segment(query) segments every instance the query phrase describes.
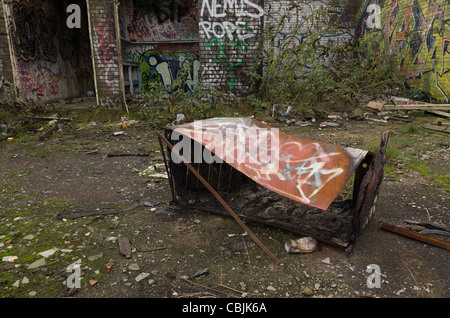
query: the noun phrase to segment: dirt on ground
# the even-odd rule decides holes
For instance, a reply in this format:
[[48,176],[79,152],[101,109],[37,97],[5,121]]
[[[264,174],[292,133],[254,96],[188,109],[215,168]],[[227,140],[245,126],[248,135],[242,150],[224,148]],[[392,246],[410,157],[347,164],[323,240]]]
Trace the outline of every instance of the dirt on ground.
[[[408,219],[449,229],[449,202],[448,181],[450,141],[447,134],[421,128],[422,124],[445,120],[430,114],[409,121],[389,120],[385,123],[362,120],[337,120],[338,126],[319,126],[318,122],[301,125],[271,122],[286,133],[306,139],[376,151],[382,131],[391,131],[391,146],[385,176],[377,202],[375,216],[350,251],[320,242],[317,251],[305,254],[289,254],[284,247],[287,240],[301,238],[298,234],[260,224],[247,224],[252,231],[282,263],[277,265],[249,236],[233,218],[210,213],[180,209],[170,203],[172,199],[167,179],[152,176],[148,169],[156,166],[156,172],[164,174],[163,161],[155,130],[143,123],[135,123],[123,129],[118,122],[71,122],[42,140],[38,139],[42,132],[30,131],[13,140],[0,142],[0,298],[209,298],[234,298],[245,299],[268,298],[446,298],[450,296],[449,269],[450,254],[448,250],[380,229],[378,221],[403,226]],[[122,254],[119,242],[125,246],[128,241],[131,251]],[[417,162],[428,168],[425,172],[417,168]],[[449,238],[441,235],[435,237],[444,240]]]

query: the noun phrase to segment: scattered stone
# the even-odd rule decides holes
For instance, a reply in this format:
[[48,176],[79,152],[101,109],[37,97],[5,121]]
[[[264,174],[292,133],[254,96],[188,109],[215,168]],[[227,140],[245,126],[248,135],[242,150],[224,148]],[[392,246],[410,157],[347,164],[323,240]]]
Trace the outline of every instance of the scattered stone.
[[139,274],[135,279],[137,283],[138,282],[144,279],[150,275],[149,273],[143,273]]
[[329,264],[327,265],[331,264],[330,258],[328,257],[324,259],[321,261],[321,262],[325,264]]
[[54,248],[53,249],[47,250],[43,252],[40,252],[39,255],[40,255],[45,258],[46,258],[54,254],[58,249]]
[[155,284],[155,280],[151,279],[149,279],[148,282],[149,285],[151,285]]
[[89,284],[92,286],[96,284],[97,284],[97,280],[89,280]]
[[396,293],[397,296],[400,296],[400,294],[406,291],[403,287],[402,289],[401,289],[397,292]]
[[4,256],[2,259],[2,261],[9,262],[13,262],[17,259],[19,258],[16,256]]
[[132,254],[130,242],[128,238],[118,238],[118,242],[119,246],[120,254],[126,257],[127,258],[131,258],[131,254]]
[[195,274],[194,273],[193,277],[197,277],[203,275],[207,275],[209,273],[208,269],[200,269],[202,270],[197,270]]
[[26,277],[25,276],[22,280],[22,284],[28,284],[29,283],[29,279]]
[[34,237],[34,235],[30,235],[32,234],[26,236],[22,239],[28,240],[32,240]]
[[29,295],[33,297],[34,295],[35,297],[36,293],[35,291],[31,291],[30,293],[29,291]]
[[139,265],[135,263],[132,263],[128,265],[128,269],[133,271],[137,271],[140,270],[140,269]]
[[102,257],[103,256],[102,252],[101,254],[94,255],[89,257],[88,258],[89,261],[94,261]]
[[313,290],[312,289],[308,287],[304,287],[302,291],[302,294],[305,296],[313,296],[314,294]]
[[276,291],[276,288],[272,286],[268,286],[267,289],[268,290],[272,291]]
[[20,283],[20,282],[18,279],[12,286],[16,288],[18,288]]
[[27,267],[27,269],[34,269],[45,265],[46,264],[45,259],[46,258],[42,258],[34,262]]

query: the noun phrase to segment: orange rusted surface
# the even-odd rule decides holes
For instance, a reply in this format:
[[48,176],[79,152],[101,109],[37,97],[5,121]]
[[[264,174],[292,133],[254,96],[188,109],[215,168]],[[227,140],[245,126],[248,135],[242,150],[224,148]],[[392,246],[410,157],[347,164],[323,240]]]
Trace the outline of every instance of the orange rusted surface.
[[[214,118],[206,120],[193,122],[177,126],[173,131],[179,133],[177,138],[172,132],[172,138],[182,141],[175,146],[183,147],[182,139],[186,136],[202,145],[213,153],[216,157],[208,157],[204,152],[201,160],[222,160],[255,181],[267,188],[277,193],[305,204],[326,210],[346,184],[358,165],[368,152],[364,150],[343,147],[326,143],[297,138],[287,134],[251,118]],[[200,151],[194,147],[191,151]],[[185,150],[182,154],[187,158]]]

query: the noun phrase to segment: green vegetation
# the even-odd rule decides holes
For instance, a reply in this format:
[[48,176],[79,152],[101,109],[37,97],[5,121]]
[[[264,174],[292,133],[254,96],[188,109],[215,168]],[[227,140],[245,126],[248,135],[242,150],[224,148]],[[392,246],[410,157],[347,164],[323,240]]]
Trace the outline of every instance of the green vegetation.
[[[386,175],[393,177],[398,177],[397,170],[395,163],[401,163],[404,167],[401,169],[410,169],[419,172],[423,177],[439,187],[447,191],[450,191],[450,177],[447,170],[433,166],[428,160],[419,160],[419,156],[424,153],[431,150],[433,146],[428,143],[424,143],[423,135],[430,135],[430,133],[416,125],[409,125],[404,127],[390,137],[387,149],[387,153],[388,163],[385,171]],[[432,135],[438,138],[434,143],[434,147],[448,147],[448,145],[446,141],[439,140],[441,136],[437,133]]]

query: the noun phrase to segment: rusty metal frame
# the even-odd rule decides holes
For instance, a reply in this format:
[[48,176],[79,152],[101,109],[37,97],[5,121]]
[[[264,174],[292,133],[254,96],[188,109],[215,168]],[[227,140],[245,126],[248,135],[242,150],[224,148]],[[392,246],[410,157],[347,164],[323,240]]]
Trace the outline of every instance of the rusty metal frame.
[[[188,161],[184,156],[180,154],[166,138],[159,132],[157,132],[158,137],[160,141],[164,142],[175,155],[182,160],[187,167],[202,183],[215,197],[244,230],[245,230],[259,247],[279,266],[280,262],[276,257],[256,236],[245,224],[239,217],[223,199],[212,187]],[[173,189],[173,185],[171,185],[172,190]],[[173,180],[169,181],[173,183]],[[163,153],[165,151],[162,149]],[[164,159],[165,163],[167,161]]]
[[[241,212],[235,213],[229,205],[233,205],[240,209],[234,204],[233,200],[240,190],[230,193],[221,191],[220,187],[215,189],[213,188],[211,183],[205,180],[208,176],[206,169],[202,177],[201,170],[197,171],[193,165],[188,164],[183,160],[187,168],[185,173],[194,174],[199,181],[198,175],[205,181],[201,182],[219,201],[225,208],[228,212],[215,208],[208,210],[208,207],[196,204],[194,205],[196,210],[231,216],[238,219],[244,219],[248,222],[254,222],[277,227],[295,233],[313,237],[322,242],[343,248],[351,248],[354,242],[356,237],[360,235],[369,222],[373,217],[375,210],[375,205],[383,177],[386,158],[386,150],[389,134],[383,132],[379,149],[376,154],[368,152],[356,168],[354,173],[354,177],[352,207],[348,210],[351,215],[352,220],[348,220],[349,224],[353,223],[353,229],[352,238],[346,239],[341,239],[337,237],[326,238],[313,234],[301,226],[292,224],[288,222],[273,222],[273,220],[263,220]],[[158,133],[161,149],[168,174],[174,203],[179,204],[187,203],[179,199],[185,199],[185,193],[178,191],[185,188],[189,191],[193,190],[185,187],[185,180],[177,178],[178,169],[172,161],[167,162],[162,142],[166,143],[169,148],[175,153],[173,146],[168,140],[175,127],[168,127],[165,131],[165,137]],[[219,194],[219,193],[228,198],[228,205]],[[204,184],[208,184],[212,191]],[[182,180],[182,184],[177,184]],[[228,164],[224,162],[225,167]]]

